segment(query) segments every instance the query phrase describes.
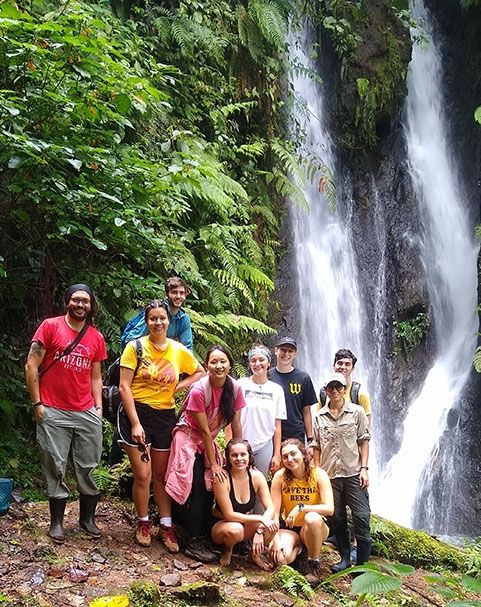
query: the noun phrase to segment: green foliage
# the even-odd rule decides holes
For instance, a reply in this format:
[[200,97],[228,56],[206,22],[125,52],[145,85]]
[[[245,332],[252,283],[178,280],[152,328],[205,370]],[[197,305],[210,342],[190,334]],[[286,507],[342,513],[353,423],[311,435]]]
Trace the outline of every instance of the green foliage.
[[160,606],[160,598],[159,587],[152,582],[141,580],[133,582],[130,586],[128,591],[129,605],[132,607],[156,607]]
[[394,354],[399,355],[401,354],[406,357],[417,348],[429,329],[430,323],[428,315],[423,312],[419,312],[414,317],[403,320],[397,320],[393,321],[396,344],[395,342]]
[[374,515],[372,519],[371,531],[373,539],[373,550],[382,557],[392,559],[417,567],[422,567],[430,569],[434,567],[442,567],[457,571],[465,571],[465,565],[466,551],[441,542],[424,532],[408,529]]
[[476,121],[480,124],[481,124],[481,106],[477,108],[476,109],[474,113],[474,117]]
[[[352,567],[330,577],[322,584],[332,584],[332,581],[347,575],[356,574],[352,582],[351,595],[357,595],[356,606],[361,606],[367,602],[372,605],[372,595],[385,595],[391,605],[401,605],[405,604],[403,597],[403,578],[414,574],[415,570],[413,566],[397,563],[376,563],[370,562],[363,565]],[[481,580],[466,576],[460,579],[459,576],[449,575],[430,574],[423,577],[431,590],[447,599],[464,599],[460,602],[456,601],[448,605],[464,604],[469,605],[478,605],[477,601],[470,601],[465,593],[479,593],[481,589]]]
[[[302,20],[306,14],[313,24],[329,42],[338,59],[340,84],[339,99],[334,120],[335,130],[346,152],[353,158],[376,145],[380,133],[398,112],[405,97],[405,81],[410,55],[409,27],[411,23],[405,2],[385,3],[374,3],[346,0],[322,0],[315,3],[303,3],[301,14],[296,20]],[[314,55],[324,47],[315,40],[313,48]]]
[[306,599],[310,599],[314,593],[311,587],[304,576],[289,566],[287,565],[283,565],[272,575],[272,582],[275,587],[281,590],[283,590],[294,596],[303,595]]
[[479,576],[481,569],[481,537],[477,537],[465,543],[465,556],[463,564],[463,570],[466,574],[470,575],[474,574]]
[[[2,189],[0,231],[4,245],[0,260],[0,294],[2,298],[0,349],[0,407],[6,430],[14,425],[31,428],[31,414],[18,405],[26,399],[21,361],[38,320],[60,312],[62,291],[70,282],[87,282],[95,289],[102,308],[98,321],[113,355],[118,352],[120,331],[131,311],[157,295],[166,276],[180,273],[194,292],[190,304],[197,350],[204,353],[212,340],[223,340],[240,354],[258,334],[267,334],[267,304],[273,285],[279,220],[278,201],[285,195],[301,199],[300,189],[287,178],[299,170],[292,147],[284,140],[281,76],[284,72],[284,36],[287,24],[288,2],[278,0],[241,2],[185,0],[165,5],[113,0],[114,15],[105,2],[49,2],[40,0],[24,11],[12,4],[0,4],[0,185]],[[241,41],[239,15],[244,6],[251,38]],[[260,59],[253,64],[250,51]]]

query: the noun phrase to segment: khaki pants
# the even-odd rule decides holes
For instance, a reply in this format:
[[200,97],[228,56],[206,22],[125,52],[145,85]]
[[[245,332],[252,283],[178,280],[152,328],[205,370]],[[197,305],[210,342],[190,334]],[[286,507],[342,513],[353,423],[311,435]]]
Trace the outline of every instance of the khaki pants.
[[42,420],[37,423],[37,441],[40,448],[43,472],[47,483],[48,498],[64,498],[69,496],[70,491],[65,482],[65,478],[68,456],[71,455],[79,493],[86,495],[95,495],[99,492],[92,475],[99,463],[102,451],[102,421],[97,414],[94,407],[84,412],[66,411],[52,407],[45,407]]

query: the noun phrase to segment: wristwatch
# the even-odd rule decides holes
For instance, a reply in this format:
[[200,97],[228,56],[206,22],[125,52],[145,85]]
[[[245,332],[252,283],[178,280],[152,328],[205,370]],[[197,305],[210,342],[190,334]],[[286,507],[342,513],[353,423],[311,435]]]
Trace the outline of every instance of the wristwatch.
[[35,408],[44,404],[43,403],[40,399],[39,401],[38,401],[34,403],[32,403],[32,407]]
[[264,535],[263,531],[262,530],[258,528],[256,531],[256,534],[260,535]]
[[302,512],[303,511],[305,507],[304,502],[303,504],[302,502],[298,504],[299,512]]

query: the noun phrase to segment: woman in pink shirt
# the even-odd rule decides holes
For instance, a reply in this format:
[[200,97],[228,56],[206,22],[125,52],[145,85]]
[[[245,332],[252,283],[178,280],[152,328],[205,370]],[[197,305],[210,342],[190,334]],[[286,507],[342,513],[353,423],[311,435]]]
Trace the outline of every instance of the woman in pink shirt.
[[236,380],[229,376],[233,363],[232,355],[223,345],[215,345],[210,348],[206,356],[205,365],[208,375],[191,386],[179,421],[173,433],[173,440],[166,476],[166,490],[175,501],[183,505],[190,495],[190,508],[188,520],[190,537],[185,551],[187,555],[203,562],[212,562],[218,558],[210,548],[209,539],[213,499],[212,484],[214,479],[222,483],[228,477],[222,466],[222,456],[218,446],[214,441],[222,427],[231,424],[233,435],[237,438],[241,438],[241,429],[239,412],[245,405],[243,394]]

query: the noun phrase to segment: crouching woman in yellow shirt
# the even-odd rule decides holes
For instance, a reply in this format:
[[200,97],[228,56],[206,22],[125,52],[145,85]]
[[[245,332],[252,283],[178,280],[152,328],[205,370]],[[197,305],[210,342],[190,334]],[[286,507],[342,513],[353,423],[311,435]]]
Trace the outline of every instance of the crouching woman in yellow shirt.
[[270,552],[275,563],[286,564],[292,563],[305,545],[308,559],[308,581],[316,585],[320,580],[320,553],[322,544],[328,536],[329,530],[323,518],[334,513],[334,502],[330,480],[324,470],[310,464],[308,454],[304,445],[297,439],[286,439],[281,445],[281,456],[283,468],[275,474],[270,488],[277,521],[280,517],[280,530],[271,543]]

